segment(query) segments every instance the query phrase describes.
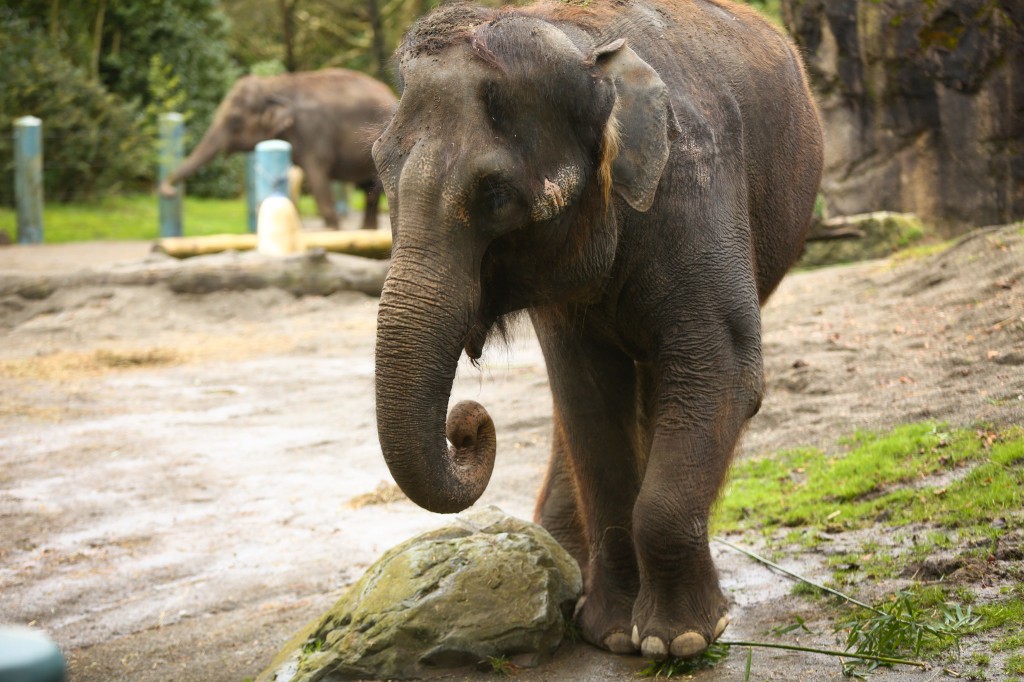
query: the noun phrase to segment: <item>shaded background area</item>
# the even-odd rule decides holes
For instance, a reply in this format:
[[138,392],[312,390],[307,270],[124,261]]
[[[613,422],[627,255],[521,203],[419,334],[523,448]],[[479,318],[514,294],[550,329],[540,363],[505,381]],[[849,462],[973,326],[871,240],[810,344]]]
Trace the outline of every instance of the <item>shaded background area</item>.
[[[32,114],[44,119],[45,193],[47,201],[78,201],[152,191],[155,173],[156,115],[171,109],[186,116],[189,149],[208,126],[215,106],[237,77],[342,66],[360,70],[393,85],[389,59],[407,26],[438,4],[437,0],[190,0],[179,2],[135,2],[131,0],[8,0],[0,10],[0,67],[6,82],[0,94],[0,130],[9,130],[14,117]],[[961,234],[972,226],[1007,223],[1024,217],[1024,4],[1010,0],[748,0],[774,22],[786,28],[804,53],[826,130],[826,167],[821,206],[830,217],[882,210],[915,213],[946,236]],[[242,189],[242,159],[219,159],[189,181],[189,194],[198,197],[238,197]],[[11,136],[0,134],[0,209],[13,203]]]
[[828,213],[846,215],[883,209],[914,213],[949,237],[977,226],[1009,223],[1024,216],[1024,4],[1007,0],[783,0],[781,6],[784,22],[804,54],[826,133],[826,166],[821,190]]

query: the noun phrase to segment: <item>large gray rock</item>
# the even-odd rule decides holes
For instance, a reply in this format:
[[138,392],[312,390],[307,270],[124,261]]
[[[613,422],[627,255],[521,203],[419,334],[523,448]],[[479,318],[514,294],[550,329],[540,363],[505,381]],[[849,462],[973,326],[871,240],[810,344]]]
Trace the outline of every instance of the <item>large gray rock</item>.
[[819,102],[825,130],[825,166],[822,190],[829,215],[849,215],[881,210],[913,212],[948,235],[959,234],[975,226],[1009,223],[1024,217],[1024,1],[1011,0],[781,0],[783,20],[804,54],[812,85]]
[[259,682],[301,682],[422,677],[439,669],[466,666],[498,656],[547,655],[558,647],[583,584],[577,564],[542,527],[508,516],[493,506],[464,512],[452,525],[420,535],[388,551],[328,612],[305,628],[283,648],[269,668],[258,677]]

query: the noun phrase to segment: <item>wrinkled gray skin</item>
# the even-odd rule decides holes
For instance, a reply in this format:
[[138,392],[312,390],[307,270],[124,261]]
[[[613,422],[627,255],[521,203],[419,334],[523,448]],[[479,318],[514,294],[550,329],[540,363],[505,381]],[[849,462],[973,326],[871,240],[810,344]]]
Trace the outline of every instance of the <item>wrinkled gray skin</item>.
[[380,302],[376,357],[377,420],[381,448],[395,480],[413,501],[436,512],[455,512],[473,503],[486,487],[497,447],[494,426],[484,407],[465,400],[444,418],[460,353],[478,359],[489,336],[511,312],[528,310],[545,355],[555,406],[552,457],[535,515],[582,565],[586,589],[576,614],[585,639],[610,651],[655,657],[697,655],[725,630],[729,618],[709,549],[708,518],[742,429],[759,408],[763,390],[759,308],[801,252],[823,166],[821,130],[799,60],[786,38],[750,10],[723,0],[593,0],[584,6],[556,3],[493,11],[461,5],[441,8],[411,29],[398,53],[402,96],[396,116],[374,145],[374,155],[391,207],[395,250]]
[[237,81],[216,110],[213,121],[201,140],[179,167],[161,184],[160,192],[166,196],[174,196],[174,184],[189,176],[218,155],[253,150],[258,142],[279,138],[291,143],[293,163],[303,169],[309,189],[327,226],[338,228],[338,218],[331,190],[331,180],[353,183],[367,194],[363,228],[375,228],[381,188],[371,156],[372,142],[386,125],[396,107],[396,97],[386,85],[361,73],[344,69],[325,69],[320,71],[292,73],[266,77],[246,76]]

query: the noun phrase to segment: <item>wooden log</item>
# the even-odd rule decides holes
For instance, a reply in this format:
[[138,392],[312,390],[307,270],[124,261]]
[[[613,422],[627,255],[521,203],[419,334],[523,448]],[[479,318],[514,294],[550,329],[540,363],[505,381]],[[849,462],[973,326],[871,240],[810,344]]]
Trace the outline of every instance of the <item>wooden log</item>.
[[[366,258],[385,259],[390,257],[391,249],[391,233],[382,231],[362,230],[358,231],[325,231],[301,233],[300,238],[304,250],[319,249],[336,253],[345,253]],[[229,251],[244,251],[256,249],[258,241],[256,234],[220,234],[200,237],[165,238],[158,240],[154,246],[154,250],[178,258],[187,258]]]
[[298,295],[328,295],[340,291],[356,291],[376,296],[380,294],[389,265],[389,261],[367,259],[344,254],[328,254],[321,250],[283,257],[262,255],[255,251],[239,252],[232,251],[192,258],[184,261],[156,254],[143,262],[122,264],[101,270],[84,270],[69,274],[47,275],[0,272],[0,297],[12,295],[31,300],[45,299],[61,288],[111,286],[153,286],[163,284],[176,293],[203,294],[226,290],[244,290],[277,287]]
[[375,259],[386,259],[391,257],[392,239],[390,231],[363,230],[341,231],[331,231],[304,232],[300,237],[306,250],[318,248],[331,252],[342,253]]
[[164,238],[157,240],[154,246],[154,250],[176,258],[187,258],[229,251],[241,251],[254,250],[259,240],[254,232],[244,234],[219,234],[197,237],[182,237]]

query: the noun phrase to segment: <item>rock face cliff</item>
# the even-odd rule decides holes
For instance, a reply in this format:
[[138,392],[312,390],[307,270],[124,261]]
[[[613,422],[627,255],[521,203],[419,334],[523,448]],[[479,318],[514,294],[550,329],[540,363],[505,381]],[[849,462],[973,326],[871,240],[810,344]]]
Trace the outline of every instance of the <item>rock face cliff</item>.
[[783,21],[803,52],[821,110],[826,136],[826,163],[822,189],[829,214],[852,214],[884,209],[916,213],[946,234],[957,234],[972,226],[1005,223],[1024,218],[1024,4],[1021,0],[781,0]]

